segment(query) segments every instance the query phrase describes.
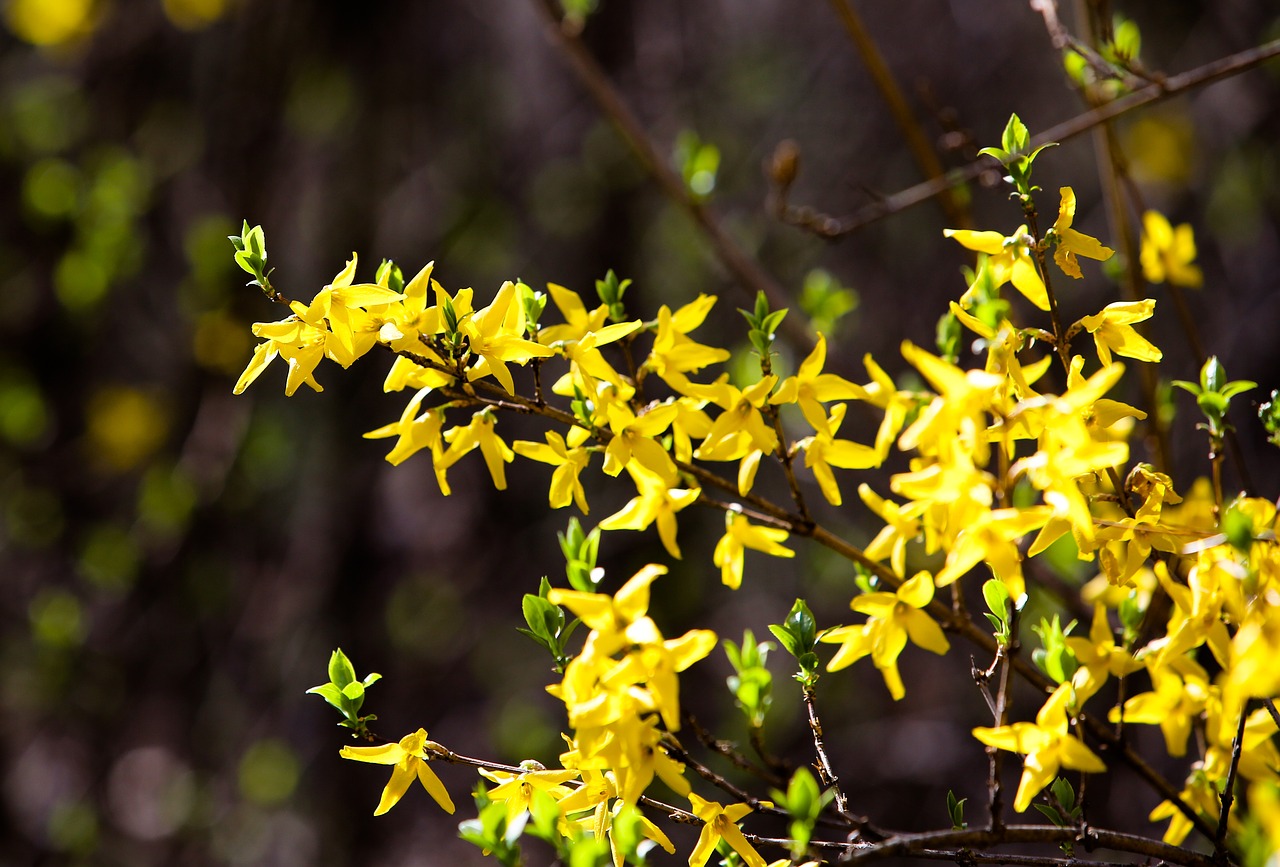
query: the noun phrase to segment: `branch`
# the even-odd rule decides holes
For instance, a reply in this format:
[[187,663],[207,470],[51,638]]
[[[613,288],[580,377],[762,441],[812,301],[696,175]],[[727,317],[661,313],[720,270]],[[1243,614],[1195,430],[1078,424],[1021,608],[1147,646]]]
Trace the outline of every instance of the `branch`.
[[[558,51],[604,115],[610,120],[637,161],[671,202],[686,213],[705,238],[719,262],[735,279],[749,300],[753,300],[758,292],[763,292],[774,309],[790,306],[788,293],[726,233],[711,210],[692,196],[681,178],[660,155],[641,123],[602,68],[573,31],[564,27],[554,0],[530,0],[542,22],[547,39]],[[798,318],[785,319],[781,326],[798,348],[810,346],[813,342]]]
[[[845,862],[853,864],[917,854],[944,847],[963,849],[983,848],[997,845],[1020,843],[1070,843],[1082,845],[1089,850],[1099,848],[1143,855],[1186,867],[1216,867],[1214,857],[1133,834],[1092,828],[1083,835],[1075,829],[1044,825],[1011,825],[998,830],[985,829],[937,831],[902,835],[879,843],[857,846]],[[960,862],[965,857],[957,851]],[[1087,863],[1076,860],[1068,863]]]
[[[894,118],[918,167],[928,179],[941,179],[945,173],[943,166],[916,119],[884,58],[849,0],[830,0],[831,4],[858,52],[872,79]],[[940,204],[950,225],[965,228],[970,222],[964,208],[949,187],[940,194]]]
[[[1280,38],[1208,63],[1162,81],[1155,82],[1057,125],[1033,138],[1032,148],[1051,142],[1065,141],[1125,114],[1184,92],[1242,72],[1280,55]],[[929,180],[867,205],[845,218],[815,217],[811,209],[788,207],[783,219],[803,225],[810,231],[829,239],[841,238],[875,222],[938,196],[975,178],[995,165],[990,158],[984,157],[948,172],[944,177]]]

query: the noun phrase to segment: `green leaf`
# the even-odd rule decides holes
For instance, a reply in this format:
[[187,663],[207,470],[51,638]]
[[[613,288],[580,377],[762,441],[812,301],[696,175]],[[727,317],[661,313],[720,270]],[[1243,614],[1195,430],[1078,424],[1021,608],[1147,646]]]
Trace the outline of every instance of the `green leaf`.
[[340,689],[344,689],[349,684],[356,679],[354,666],[340,648],[332,652],[328,667],[329,680]]
[[1002,136],[1002,146],[1004,150],[1012,154],[1018,154],[1025,150],[1029,142],[1029,130],[1016,114],[1011,114]]
[[992,578],[987,580],[982,587],[983,596],[989,610],[998,617],[1002,624],[1009,616],[1008,602],[1010,598],[1006,587],[1000,580]]
[[1125,59],[1136,59],[1139,55],[1141,47],[1141,35],[1138,25],[1132,20],[1123,18],[1114,28],[1113,47],[1118,58]]
[[771,632],[779,641],[785,650],[791,655],[798,658],[802,652],[800,649],[797,638],[782,625],[773,624],[768,627]]
[[522,598],[522,613],[533,637],[543,641],[549,641],[553,634],[550,630],[547,614],[547,608],[559,610],[556,606],[552,605],[544,598],[531,594],[525,594]]
[[1051,806],[1043,804],[1036,803],[1032,805],[1050,820],[1056,827],[1064,827],[1067,823],[1056,809]]
[[327,703],[340,710],[343,710],[343,692],[332,682],[307,689],[306,694],[316,694],[325,699]]
[[359,681],[353,681],[345,686],[341,691],[343,696],[352,701],[357,701],[362,699],[364,695],[364,685]]

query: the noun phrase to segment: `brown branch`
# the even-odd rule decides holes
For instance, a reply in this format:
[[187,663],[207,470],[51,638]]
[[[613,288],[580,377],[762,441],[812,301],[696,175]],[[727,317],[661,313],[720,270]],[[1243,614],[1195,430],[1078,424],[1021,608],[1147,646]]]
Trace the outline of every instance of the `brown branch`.
[[[938,179],[943,177],[945,170],[935,150],[930,144],[884,58],[850,0],[829,0],[859,54],[875,86],[888,107],[916,163],[927,179]],[[967,228],[971,223],[967,213],[952,189],[948,189],[939,194],[940,204],[950,225],[961,228]]]
[[927,832],[898,836],[879,843],[856,847],[844,863],[857,863],[905,856],[944,847],[963,849],[983,848],[997,845],[1021,843],[1073,843],[1092,850],[1097,848],[1143,855],[1185,867],[1219,867],[1211,856],[1133,834],[1093,828],[1083,835],[1075,829],[1043,825],[1010,825],[999,830],[975,829]]
[[[1280,55],[1280,39],[1204,64],[1188,71],[1148,85],[1091,110],[1082,113],[1047,130],[1033,139],[1032,148],[1051,142],[1065,141],[1130,112],[1250,69]],[[834,239],[848,235],[866,226],[940,195],[975,178],[995,165],[991,158],[983,157],[964,166],[950,170],[944,177],[926,181],[865,206],[847,217],[815,217],[811,209],[787,207],[787,217],[805,212],[810,223],[806,228],[823,237]]]
[[[572,29],[564,27],[555,0],[530,0],[543,25],[547,39],[557,50],[602,112],[611,122],[639,164],[651,177],[668,199],[687,215],[702,234],[723,267],[730,273],[750,300],[763,291],[774,310],[790,306],[788,293],[724,231],[717,218],[707,206],[693,197],[680,177],[659,154],[640,121],[601,67]],[[796,316],[784,320],[781,326],[798,348],[812,345],[812,340]]]

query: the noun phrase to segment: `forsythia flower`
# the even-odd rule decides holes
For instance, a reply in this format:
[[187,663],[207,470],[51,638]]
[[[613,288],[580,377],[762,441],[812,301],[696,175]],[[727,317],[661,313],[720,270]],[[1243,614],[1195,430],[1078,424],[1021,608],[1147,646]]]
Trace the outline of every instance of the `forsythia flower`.
[[656,521],[660,539],[670,555],[680,560],[680,550],[676,541],[677,524],[675,514],[697,500],[701,492],[700,488],[687,489],[671,488],[666,481],[633,463],[626,466],[637,486],[638,496],[632,499],[622,510],[602,520],[598,526],[606,530],[626,529],[633,530],[644,530]]
[[402,738],[398,744],[388,744],[376,747],[344,747],[340,753],[342,758],[365,762],[395,766],[390,780],[384,789],[374,816],[385,814],[401,799],[416,777],[434,800],[448,813],[454,813],[455,807],[442,783],[426,762],[427,732],[421,728],[415,732]]
[[[944,229],[944,236],[952,238],[968,249],[985,254],[987,258],[983,270],[989,274],[996,289],[1008,281],[1039,309],[1049,311],[1049,304],[1047,291],[1030,252],[1030,237],[1024,224],[1012,235],[1007,237],[993,231],[981,231]],[[970,302],[977,287],[982,283],[983,276],[981,272],[959,302],[963,305]]]
[[1024,812],[1035,796],[1057,776],[1061,767],[1091,773],[1102,773],[1107,769],[1102,761],[1077,738],[1069,733],[1066,706],[1073,688],[1069,682],[1058,687],[1038,713],[1035,723],[1021,722],[994,728],[974,728],[972,734],[985,745],[1026,755],[1024,769],[1014,803],[1015,812]]
[[435,465],[439,479],[443,473],[463,456],[478,447],[481,451],[495,486],[498,490],[506,490],[505,464],[514,460],[514,453],[494,431],[496,421],[491,410],[487,408],[474,414],[470,425],[454,427],[443,436],[450,446]]
[[589,462],[589,451],[584,445],[590,433],[582,427],[572,427],[567,440],[554,430],[545,432],[546,444],[527,441],[517,441],[512,445],[515,452],[527,458],[555,466],[549,493],[549,503],[552,508],[561,508],[574,501],[584,515],[589,512],[583,487],[579,477]]
[[1150,209],[1143,216],[1143,233],[1140,256],[1145,278],[1152,283],[1167,283],[1199,289],[1203,282],[1202,270],[1193,264],[1197,252],[1192,227],[1188,224],[1182,224],[1174,228],[1163,214]]
[[486,792],[490,801],[506,801],[507,819],[509,826],[528,808],[535,790],[545,792],[558,802],[577,790],[563,784],[579,778],[579,772],[575,770],[549,770],[541,768],[517,774],[505,771],[498,771],[481,768],[478,773],[499,785]]
[[727,511],[725,521],[726,531],[715,548],[713,559],[715,565],[720,567],[723,583],[733,589],[740,587],[743,574],[745,549],[750,548],[776,557],[789,558],[794,557],[794,551],[780,544],[787,539],[789,534],[781,529],[752,525],[744,515],[733,511]]
[[1057,233],[1058,243],[1054,256],[1055,261],[1066,275],[1080,279],[1082,275],[1077,259],[1077,255],[1103,261],[1110,259],[1114,254],[1114,250],[1101,244],[1098,240],[1071,228],[1076,209],[1076,200],[1074,192],[1069,186],[1060,188],[1061,201],[1059,215],[1053,226],[1053,230]]
[[769,400],[773,405],[794,403],[798,404],[805,418],[816,431],[829,437],[833,434],[828,425],[824,402],[858,397],[863,391],[860,387],[834,374],[821,372],[826,358],[826,344],[824,335],[818,334],[817,342],[811,353],[800,365],[796,375],[784,380]]
[[1135,302],[1115,302],[1106,306],[1100,313],[1081,318],[1078,324],[1094,336],[1099,359],[1104,366],[1111,364],[1112,353],[1149,362],[1159,362],[1162,358],[1162,352],[1133,329],[1133,323],[1148,319],[1153,315],[1155,303],[1151,298]]
[[753,810],[747,804],[734,804],[726,807],[717,802],[706,800],[691,792],[689,798],[694,814],[704,822],[700,837],[688,862],[691,867],[703,867],[714,853],[717,843],[722,839],[740,856],[747,867],[767,867],[767,861],[752,847],[736,824]]
[[894,592],[876,592],[864,594],[852,600],[851,609],[870,616],[869,622],[862,625],[839,627],[826,632],[820,640],[829,643],[841,643],[842,647],[827,665],[828,671],[837,671],[870,653],[895,701],[906,694],[897,664],[897,657],[905,647],[908,640],[929,651],[943,656],[949,649],[949,643],[938,624],[922,610],[932,601],[935,589],[933,580],[928,572],[919,572]]
[[805,455],[805,466],[812,471],[825,498],[833,505],[842,505],[842,496],[831,467],[835,466],[847,469],[862,469],[879,466],[882,460],[881,456],[874,448],[848,440],[834,438],[847,413],[847,404],[837,404],[833,410],[825,433],[820,431],[795,443],[794,448],[803,450]]

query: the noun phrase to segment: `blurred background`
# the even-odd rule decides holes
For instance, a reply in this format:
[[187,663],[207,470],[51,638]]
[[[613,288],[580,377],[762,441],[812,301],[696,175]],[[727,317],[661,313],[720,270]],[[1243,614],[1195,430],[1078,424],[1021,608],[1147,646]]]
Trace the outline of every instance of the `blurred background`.
[[[234,266],[227,237],[245,220],[264,226],[277,287],[305,301],[359,252],[363,280],[387,257],[411,273],[430,260],[447,289],[475,286],[480,300],[509,278],[589,292],[608,268],[634,280],[626,301],[641,317],[711,292],[722,298],[698,339],[746,350],[739,308],[752,298],[720,265],[697,226],[647,176],[565,63],[532,2],[517,0],[6,0],[0,44],[0,472],[0,864],[466,864],[480,859],[421,791],[374,821],[385,769],[341,761],[337,714],[304,690],[324,681],[329,651],[340,645],[364,672],[385,674],[364,705],[390,740],[421,726],[456,751],[509,761],[556,758],[564,711],[542,691],[554,678],[548,659],[518,633],[520,597],[545,575],[564,584],[555,536],[570,516],[546,508],[549,467],[517,461],[501,494],[473,455],[451,471],[454,496],[441,498],[425,456],[393,469],[363,432],[398,418],[406,397],[380,392],[388,361],[374,353],[348,371],[322,364],[323,393],[283,397],[280,364],[240,398],[230,392],[252,349],[251,322],[282,318]],[[796,299],[792,319],[829,335],[829,368],[862,382],[865,351],[899,377],[902,338],[931,347],[938,315],[963,289],[968,254],[943,239],[944,211],[928,201],[830,244],[771,216],[762,164],[784,138],[801,148],[791,202],[844,215],[924,179],[832,7],[822,3],[577,0],[583,42],[638,115],[654,144],[740,247]],[[1144,202],[1195,228],[1206,284],[1188,300],[1206,345],[1232,376],[1261,382],[1235,420],[1257,495],[1275,497],[1280,469],[1250,409],[1280,382],[1280,68],[1274,63],[1126,116],[1115,131]],[[856,5],[944,166],[962,166],[998,137],[1011,110],[1037,132],[1083,111],[1039,15],[1022,2],[899,1]],[[829,747],[857,810],[886,825],[933,827],[945,822],[945,790],[982,800],[986,760],[966,729],[985,715],[960,647],[943,663],[906,651],[907,698],[895,705],[867,663],[820,684]],[[719,585],[710,560],[722,516],[682,514],[683,561],[655,586],[655,608],[667,635],[706,625],[731,639],[778,621],[802,594],[825,626],[848,621],[850,570],[797,539],[793,563],[748,556],[746,585],[736,594]],[[1101,2],[1139,24],[1146,67],[1174,74],[1280,36],[1280,17],[1272,0]],[[1042,156],[1035,171],[1051,218],[1061,183],[1074,185],[1080,204],[1075,227],[1108,240],[1116,236],[1103,203],[1093,139],[1085,134]],[[730,666],[718,652],[691,672],[684,701],[718,736],[745,741],[745,727],[722,684]],[[777,656],[769,745],[795,762],[809,762],[788,660]],[[666,558],[649,532],[607,534],[600,554],[610,592],[645,561]],[[1020,214],[987,176],[963,194],[975,227],[1013,231]],[[1197,377],[1175,316],[1162,300],[1151,328],[1169,378]],[[822,519],[860,543],[877,529],[853,493],[861,479],[886,494],[889,469],[843,480],[847,507]],[[1172,434],[1179,481],[1208,472],[1205,447],[1183,394]],[[1063,291],[1068,322],[1119,297],[1097,266]],[[1099,797],[1141,828],[1154,798],[1123,775]],[[588,489],[594,521],[626,501],[596,474]],[[471,772],[439,770],[466,818]],[[503,419],[506,439],[541,439],[538,427]],[[780,366],[792,369],[808,348],[784,341]],[[850,419],[854,438],[870,439],[874,418]],[[765,492],[786,488],[761,472]]]

